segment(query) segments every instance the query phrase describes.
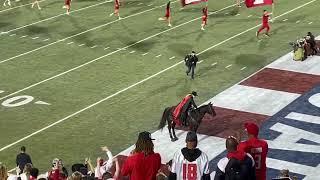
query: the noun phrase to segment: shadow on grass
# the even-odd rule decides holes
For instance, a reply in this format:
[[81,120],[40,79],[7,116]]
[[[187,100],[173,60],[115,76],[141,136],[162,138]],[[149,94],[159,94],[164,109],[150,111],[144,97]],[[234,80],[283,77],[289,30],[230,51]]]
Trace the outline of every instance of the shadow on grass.
[[193,46],[189,44],[185,43],[173,43],[168,45],[168,49],[169,49],[174,52],[178,54],[183,57],[189,53],[193,50]]
[[237,56],[236,55],[235,62],[237,65],[246,66],[260,66],[264,65],[267,59],[266,57],[259,54],[241,54]]

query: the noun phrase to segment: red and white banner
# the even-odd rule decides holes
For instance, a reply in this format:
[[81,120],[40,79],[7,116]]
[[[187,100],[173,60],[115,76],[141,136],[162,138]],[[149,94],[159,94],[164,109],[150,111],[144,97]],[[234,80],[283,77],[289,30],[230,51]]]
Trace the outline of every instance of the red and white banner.
[[183,6],[193,4],[195,4],[203,2],[207,2],[209,0],[181,0],[182,7]]
[[273,0],[245,0],[245,3],[248,8],[254,7],[258,6],[271,5],[273,4]]

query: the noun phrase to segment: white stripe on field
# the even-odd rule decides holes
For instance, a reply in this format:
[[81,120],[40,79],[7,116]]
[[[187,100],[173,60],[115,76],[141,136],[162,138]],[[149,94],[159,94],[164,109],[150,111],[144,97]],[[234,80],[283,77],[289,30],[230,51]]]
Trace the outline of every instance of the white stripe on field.
[[17,34],[12,34],[9,36],[15,36]]
[[144,56],[148,54],[148,52],[143,54],[141,55]]
[[31,38],[34,40],[40,38],[38,37],[33,37],[35,38]]
[[81,45],[77,45],[80,47],[86,45],[84,44],[79,44]]
[[92,49],[97,47],[97,45],[93,45],[95,46],[89,47]]
[[[175,64],[144,79],[125,88],[118,91],[111,95],[92,104],[80,110],[61,119],[51,124],[32,133],[12,143],[5,146],[0,149],[0,152],[5,150],[35,135],[40,133],[45,130],[70,118],[79,114],[84,111],[101,103],[130,89],[147,81],[175,67],[184,62],[185,61],[180,61]],[[233,36],[204,50],[199,53],[198,54],[198,55],[203,53],[229,41],[235,38],[260,26],[261,25],[257,25]],[[317,0],[313,0],[308,2],[282,14],[274,18],[275,19],[290,13],[307,5],[316,1]],[[46,81],[50,80],[67,73],[68,72],[72,71],[72,69],[63,73],[50,78],[46,80]],[[35,84],[37,85],[38,84],[45,81],[41,81],[41,82]],[[263,68],[256,72],[256,73],[262,70]],[[77,69],[79,68],[73,68],[73,70]],[[252,75],[246,78],[246,79],[252,76]],[[0,99],[2,99],[5,97],[1,97]],[[86,64],[82,65],[80,66],[86,66],[84,65]],[[28,87],[32,87],[36,85],[31,86]],[[103,56],[104,57],[107,55]]]
[[103,49],[105,50],[110,49],[108,48],[110,47],[106,47],[106,48]]
[[0,90],[0,93],[2,93],[6,91]]
[[155,57],[157,58],[163,56],[160,54]]
[[239,12],[238,14],[234,15],[236,16],[240,16]]
[[246,16],[249,18],[253,16],[251,15]]
[[310,22],[308,23],[309,25],[313,23],[314,22]]
[[175,56],[173,56],[169,58],[170,60],[175,58]]
[[[61,14],[47,18],[36,22],[32,23],[19,27],[9,30],[6,32],[11,32],[19,30],[33,25],[43,22],[53,19],[54,19],[58,17],[66,15],[66,13],[63,13]],[[69,14],[80,11],[93,7],[98,6],[102,4],[104,4],[110,2],[114,2],[110,0],[108,1],[107,1],[96,4],[82,8],[69,12],[71,13]]]
[[[46,45],[40,47],[29,51],[15,56],[4,60],[0,61],[0,64],[14,59],[20,57],[37,51],[53,45],[71,38],[81,35],[94,30],[104,27],[119,21],[119,19],[112,21],[95,27],[84,31],[59,40]],[[142,11],[122,18],[122,20],[136,16],[153,10],[167,5],[165,4],[163,5],[151,8],[147,10]],[[173,2],[174,3],[178,1]]]
[[287,21],[289,19],[283,19],[283,22]]
[[203,62],[204,61],[202,60],[197,63],[199,64]]
[[75,43],[73,42],[68,42],[70,43],[66,43],[69,45]]
[[301,21],[299,20],[297,21],[295,22],[298,23]]
[[[15,9],[22,7],[31,5],[33,3],[27,3],[29,4],[19,5],[21,6],[16,6],[11,8],[5,9],[0,11],[0,13],[3,12]],[[42,0],[37,2],[39,2],[39,3],[44,1],[46,0]]]
[[28,36],[29,35],[23,35],[25,36],[21,36],[20,38],[24,38]]
[[130,54],[135,53],[134,49],[133,51],[129,52]]
[[210,65],[213,66],[217,65],[217,62],[214,63]]
[[228,68],[232,66],[232,64],[229,65],[224,68]]
[[240,69],[242,70],[240,71],[242,71],[247,68],[245,67],[244,67]]
[[42,41],[47,41],[51,39],[49,38],[45,39]]

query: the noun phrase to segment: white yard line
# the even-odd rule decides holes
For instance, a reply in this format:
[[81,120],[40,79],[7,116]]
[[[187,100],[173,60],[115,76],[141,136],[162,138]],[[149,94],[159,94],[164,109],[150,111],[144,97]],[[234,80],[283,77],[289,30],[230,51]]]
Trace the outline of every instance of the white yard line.
[[227,66],[224,68],[229,68],[233,65],[231,64]]
[[204,61],[202,60],[197,63],[200,64]]
[[108,47],[104,48],[104,50],[106,50],[110,48],[111,47]]
[[158,58],[162,56],[161,54],[160,54],[155,57]]
[[251,15],[246,16],[249,18],[253,16]]
[[144,56],[148,54],[148,52],[143,54],[141,55]]
[[40,38],[38,37],[33,37],[32,39],[34,40]]
[[19,38],[24,38],[28,36],[29,35],[24,35]]
[[80,47],[86,45],[84,44],[79,44],[81,45],[77,45]]
[[[107,26],[116,22],[121,21],[118,19],[113,21],[112,21],[95,27],[79,33],[73,35],[65,38],[40,47],[15,56],[9,58],[4,60],[0,61],[0,64],[14,59],[20,57],[37,51],[53,45],[71,38],[84,34],[91,31],[96,30],[103,27]],[[164,6],[166,6],[166,4],[163,4],[163,5],[151,8],[147,10],[142,11],[125,17],[122,17],[121,20],[127,19],[144,13],[151,11],[155,9],[160,8]],[[178,1],[173,2],[174,3]]]
[[236,16],[240,16],[239,12],[238,14],[234,15]]
[[[144,79],[125,88],[118,91],[111,95],[92,104],[82,109],[63,118],[51,124],[32,133],[12,143],[5,146],[0,149],[0,152],[5,150],[33,136],[38,134],[47,129],[73,117],[81,113],[82,112],[87,110],[107,100],[124,92],[147,81],[171,69],[175,67],[184,62],[185,61],[180,61],[171,66],[156,73]],[[250,28],[229,38],[206,49],[202,51],[197,55],[199,55],[211,49],[220,45],[237,37],[245,33],[254,29],[255,28],[260,26],[261,25],[258,25],[253,28]],[[284,13],[274,18],[275,19],[283,16],[303,7],[311,3],[316,1],[317,0],[312,0],[291,10]],[[256,73],[262,70],[263,68],[256,72]],[[53,79],[54,77],[50,78],[48,79]],[[249,77],[253,75],[253,74],[249,76]],[[58,75],[54,76],[57,77]]]
[[169,58],[170,60],[175,58],[175,56],[173,56]]
[[68,45],[73,44],[75,42],[70,42],[68,43],[66,44]]
[[42,41],[47,41],[51,39],[49,38],[45,39]]
[[15,36],[17,34],[12,34],[9,36]]
[[128,52],[131,54],[137,52],[133,50],[134,51]]
[[95,46],[89,47],[92,49],[97,47],[97,45],[93,45]]
[[[58,18],[58,17],[66,15],[66,13],[63,13],[61,14],[47,18],[39,21],[35,22],[19,27],[6,31],[7,32],[9,33],[10,32],[16,31],[30,26],[43,22],[53,19]],[[111,1],[107,1],[96,4],[82,8],[75,10],[71,11],[70,14],[73,13],[87,9],[93,7],[98,6],[102,4],[104,4],[110,2],[114,2],[110,0]]]
[[0,90],[0,93],[2,93],[6,91]]
[[213,66],[217,65],[217,62],[214,63],[210,65]]
[[246,68],[247,67],[243,67],[242,69],[241,67],[241,71],[245,70]]
[[299,20],[297,21],[295,22],[298,23],[301,21]]
[[283,19],[283,22],[287,21],[289,19]]
[[[16,6],[11,8],[5,9],[0,11],[0,13],[7,11],[8,11],[22,7],[27,6],[29,6],[33,4],[31,3],[27,3],[29,4],[19,5],[21,6]],[[46,0],[42,0],[37,2],[39,2],[39,3],[44,1]]]
[[309,25],[313,23],[314,22],[310,22],[308,23]]

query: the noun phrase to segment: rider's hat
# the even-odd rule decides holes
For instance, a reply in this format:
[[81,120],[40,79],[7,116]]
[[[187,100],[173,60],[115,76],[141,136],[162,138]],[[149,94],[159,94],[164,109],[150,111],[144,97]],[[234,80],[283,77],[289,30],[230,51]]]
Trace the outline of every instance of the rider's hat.
[[191,94],[195,96],[199,96],[198,95],[196,91],[192,91]]

